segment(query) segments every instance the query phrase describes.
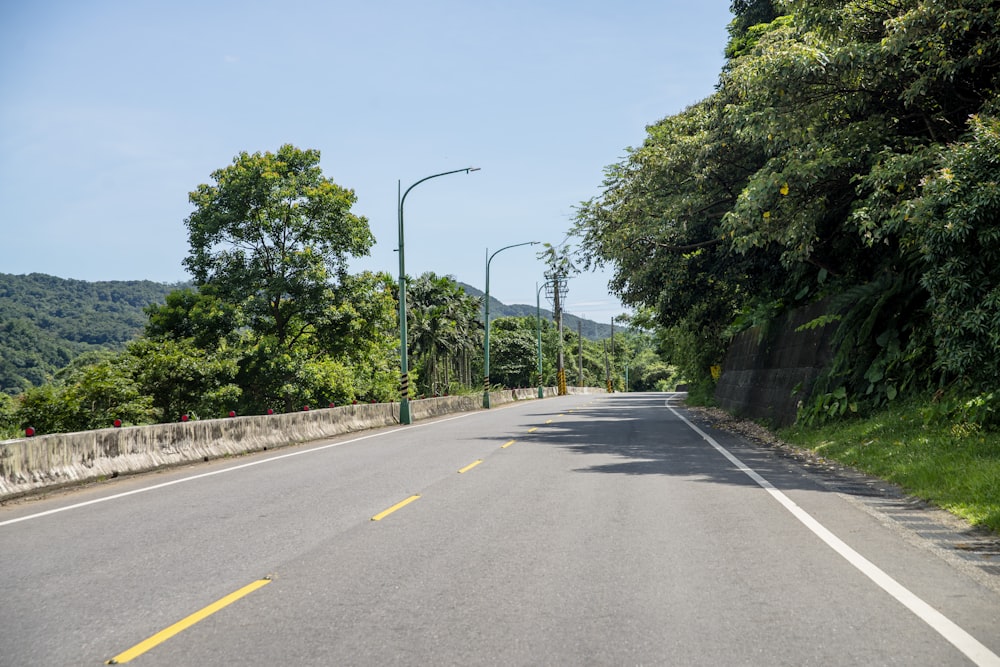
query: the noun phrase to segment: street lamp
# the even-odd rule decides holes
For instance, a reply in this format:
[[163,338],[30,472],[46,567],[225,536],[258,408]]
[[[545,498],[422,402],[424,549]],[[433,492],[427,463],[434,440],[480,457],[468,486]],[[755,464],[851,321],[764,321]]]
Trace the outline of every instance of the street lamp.
[[399,303],[401,374],[400,383],[400,424],[412,424],[409,407],[408,392],[408,362],[406,316],[406,294],[404,248],[404,204],[406,196],[413,188],[422,183],[433,178],[462,172],[469,173],[481,169],[477,167],[470,167],[430,175],[412,184],[400,197],[401,182],[398,182],[398,242],[399,264]]
[[489,304],[490,264],[493,258],[502,251],[512,248],[527,245],[535,245],[540,242],[524,242],[506,246],[489,255],[486,264],[485,293],[485,328],[484,351],[484,384],[483,407],[487,409],[491,407],[490,402],[490,381],[489,377],[490,367],[489,347],[490,331]]

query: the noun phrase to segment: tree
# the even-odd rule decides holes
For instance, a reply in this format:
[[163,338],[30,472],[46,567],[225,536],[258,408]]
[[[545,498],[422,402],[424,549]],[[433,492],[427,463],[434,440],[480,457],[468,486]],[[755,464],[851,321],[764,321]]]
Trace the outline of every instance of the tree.
[[[332,369],[330,358],[315,344],[323,326],[330,324],[330,308],[337,286],[347,280],[347,258],[367,254],[374,241],[366,219],[350,212],[356,200],[354,193],[322,175],[319,151],[283,146],[275,153],[238,154],[231,166],[213,172],[214,185],[201,185],[189,195],[195,210],[186,221],[191,251],[183,263],[191,272],[198,287],[239,312],[246,327],[245,353],[238,377],[245,409],[262,410],[276,403],[289,410],[298,402],[340,398],[350,394],[350,372],[341,364]],[[218,313],[220,325],[226,323],[227,310]],[[213,320],[202,318],[210,333]]]
[[989,0],[877,2],[873,0],[736,0],[725,65],[715,95],[649,127],[646,142],[606,171],[604,193],[580,207],[576,226],[585,263],[611,263],[616,270],[611,285],[627,304],[655,308],[658,324],[671,332],[666,348],[671,359],[694,384],[707,378],[708,365],[719,362],[729,335],[803,303],[826,298],[829,321],[839,321],[834,362],[820,388],[840,386],[873,406],[893,398],[901,388],[927,386],[933,361],[944,382],[959,376],[982,386],[1000,349],[993,334],[1000,319],[993,314],[994,153],[990,127],[1000,107],[1000,6]]
[[937,352],[936,367],[948,376],[991,390],[1000,374],[1000,117],[977,117],[971,119],[972,132],[968,140],[950,145],[942,156],[939,168],[924,179],[919,196],[912,200],[908,209],[914,223],[909,232],[926,268],[921,283],[929,292],[929,306]]
[[127,355],[134,360],[135,379],[144,395],[150,398],[156,420],[163,423],[175,421],[185,414],[192,418],[214,418],[221,417],[239,405],[243,391],[234,382],[239,369],[240,353],[237,347],[222,346],[200,347],[194,338],[146,338],[133,342],[127,349]]
[[410,349],[417,360],[416,365],[417,385],[420,391],[429,394],[448,389],[451,382],[450,371],[459,359],[466,359],[464,366],[468,367],[468,356],[478,351],[482,341],[483,324],[478,319],[480,300],[466,294],[453,278],[429,272],[407,281],[408,333]]
[[243,326],[242,312],[239,307],[218,297],[212,284],[207,284],[198,289],[183,288],[172,292],[166,296],[164,304],[152,304],[145,309],[148,319],[144,337],[155,340],[189,340],[194,345],[203,349],[214,349],[224,343],[235,343],[238,339],[238,332]]
[[0,392],[0,439],[5,439],[12,438],[18,435],[15,399],[7,393]]
[[133,370],[127,355],[114,355],[107,353],[94,354],[79,358],[57,376],[56,381],[29,389],[15,399],[16,406],[14,418],[22,429],[31,425],[39,433],[72,432],[111,427],[117,418],[125,425],[149,423],[152,416],[152,403],[149,397],[143,395],[133,377]]
[[321,174],[319,151],[284,145],[275,153],[240,153],[231,166],[212,173],[215,185],[201,185],[189,195],[195,210],[186,221],[189,237],[190,252],[184,263],[199,286],[211,285],[219,297],[244,309],[249,327],[260,336],[273,336],[279,347],[286,349],[308,332],[314,332],[317,320],[323,315],[330,283],[345,276],[348,257],[367,255],[374,241],[365,218],[350,213],[356,195]]
[[506,317],[497,319],[491,323],[491,366],[490,379],[493,384],[513,388],[533,386],[537,372],[537,346],[534,323],[531,318],[521,318]]
[[754,303],[773,301],[784,287],[787,275],[778,264],[776,253],[767,248],[741,253],[734,248],[731,237],[723,231],[723,223],[752,174],[765,161],[762,152],[753,142],[731,134],[726,127],[724,100],[719,95],[648,127],[645,144],[629,151],[625,160],[606,169],[603,194],[579,206],[573,233],[581,239],[579,256],[585,268],[610,263],[614,269],[609,287],[629,306],[652,308],[661,327],[675,327],[694,343],[679,349],[692,354],[673,362],[683,366],[691,380],[711,384],[710,366],[722,360],[726,330],[738,312],[751,309]]
[[350,400],[357,397],[367,400],[389,401],[396,397],[398,388],[398,304],[396,296],[397,283],[388,273],[364,273],[345,276],[333,294],[333,299],[320,323],[316,343],[320,351],[330,357],[342,360],[351,370],[353,395],[344,398]]

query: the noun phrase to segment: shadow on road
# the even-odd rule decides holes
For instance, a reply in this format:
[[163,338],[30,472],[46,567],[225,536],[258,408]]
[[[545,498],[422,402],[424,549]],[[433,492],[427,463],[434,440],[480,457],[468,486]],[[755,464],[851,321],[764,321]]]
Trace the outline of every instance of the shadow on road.
[[[682,477],[701,482],[746,486],[757,486],[753,481],[672,412],[667,405],[673,406],[729,451],[777,487],[784,489],[799,488],[814,490],[831,490],[819,483],[796,462],[765,445],[748,441],[741,436],[700,423],[681,407],[682,396],[658,393],[611,394],[541,427],[522,440],[540,446],[558,447],[585,458],[574,472],[641,476],[658,475]],[[551,412],[533,414],[540,419],[551,418]]]

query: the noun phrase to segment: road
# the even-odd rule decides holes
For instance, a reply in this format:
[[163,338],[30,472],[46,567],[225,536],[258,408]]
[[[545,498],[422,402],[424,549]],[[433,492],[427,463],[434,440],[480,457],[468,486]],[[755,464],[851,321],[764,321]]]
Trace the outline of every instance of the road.
[[0,616],[0,665],[99,665],[113,659],[140,665],[1000,665],[1000,587],[957,566],[885,517],[832,489],[816,473],[740,437],[699,424],[668,394],[614,394],[547,399],[99,484],[0,507],[0,566],[3,576]]

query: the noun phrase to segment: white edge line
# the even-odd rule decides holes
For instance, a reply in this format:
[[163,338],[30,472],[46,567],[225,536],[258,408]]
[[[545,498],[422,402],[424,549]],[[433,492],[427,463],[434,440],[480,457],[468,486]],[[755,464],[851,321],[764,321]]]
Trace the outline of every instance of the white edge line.
[[831,548],[872,581],[926,623],[977,665],[985,667],[1000,667],[1000,657],[948,618],[906,588],[874,564],[845,543],[783,493],[668,404],[668,408],[689,427],[704,438],[708,443],[773,497],[796,518]]
[[386,436],[402,430],[410,430],[474,415],[479,412],[470,412],[454,416],[405,427],[398,426],[391,429],[321,446],[304,449],[222,469],[179,479],[87,501],[24,516],[0,522],[0,527],[47,516],[87,506],[101,503],[184,483],[240,470],[289,458],[318,452],[335,447],[346,445],[369,439]]

